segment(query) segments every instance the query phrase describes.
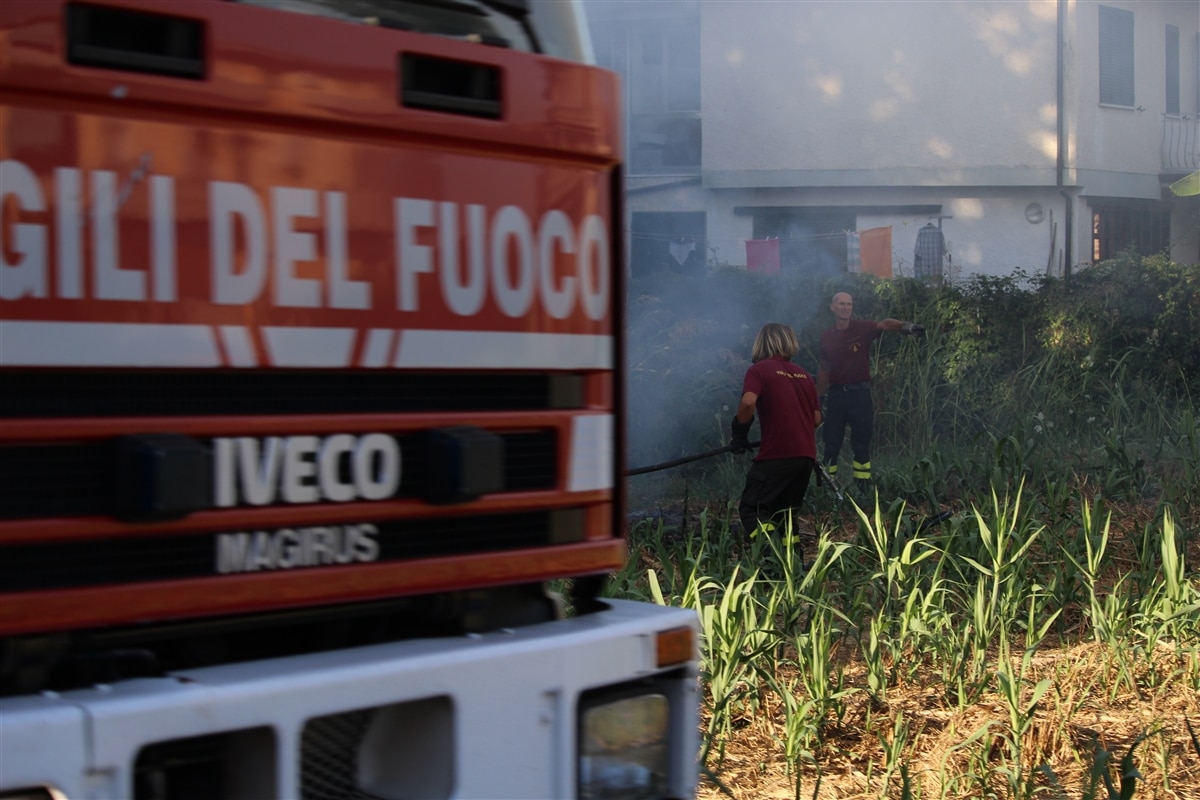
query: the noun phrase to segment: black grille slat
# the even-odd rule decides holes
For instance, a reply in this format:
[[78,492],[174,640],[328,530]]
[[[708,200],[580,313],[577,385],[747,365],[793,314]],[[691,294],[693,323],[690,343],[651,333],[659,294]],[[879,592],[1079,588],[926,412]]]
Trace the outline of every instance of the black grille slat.
[[[92,515],[111,516],[117,513],[114,485],[115,448],[109,443],[75,443],[71,444],[27,445],[0,447],[0,519],[27,519]],[[503,432],[498,434],[504,441],[504,474],[503,491],[510,492],[553,489],[557,471],[557,437],[553,429],[523,432]],[[397,435],[403,459],[403,479],[395,498],[418,497],[421,487],[421,466],[424,462],[424,448],[421,434]]]
[[553,488],[556,474],[556,438],[548,432],[535,432],[531,433],[501,435],[504,440],[504,491],[526,491]]
[[[209,577],[216,575],[217,533],[172,535],[162,534],[128,538],[76,542],[12,545],[0,549],[0,592],[34,591]],[[375,563],[539,547],[551,544],[550,512],[525,513],[438,519],[375,522],[379,552]],[[291,571],[333,569],[337,566],[294,567]]]
[[205,371],[57,372],[41,371],[5,372],[5,392],[0,397],[0,419],[136,416],[194,416],[446,412],[544,410],[562,407],[562,392],[553,392],[554,377],[546,374],[478,374],[397,372],[241,371]]
[[112,512],[114,500],[112,468],[113,448],[108,443],[39,445],[25,445],[0,448],[0,519],[34,518],[54,515],[73,516]]
[[302,761],[302,800],[321,800],[336,798],[340,800],[369,800],[374,797],[359,788],[357,759],[361,743],[375,715],[374,708],[311,719],[304,727],[301,743]]

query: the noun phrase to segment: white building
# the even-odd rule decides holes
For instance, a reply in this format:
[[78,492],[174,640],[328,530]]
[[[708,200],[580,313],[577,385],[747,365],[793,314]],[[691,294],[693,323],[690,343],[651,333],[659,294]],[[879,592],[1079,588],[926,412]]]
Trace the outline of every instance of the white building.
[[1200,168],[1200,3],[1196,0],[871,0],[585,0],[598,62],[623,74],[627,137],[626,208],[632,271],[691,270],[708,262],[747,265],[747,241],[777,237],[782,270],[856,270],[856,231],[889,229],[892,274],[913,275],[917,231],[929,221],[942,229],[948,255],[942,266],[945,275],[1007,275],[1015,268],[1057,275],[1132,247],[1145,254],[1168,249],[1173,260],[1200,262],[1200,199],[1174,197],[1167,185]]

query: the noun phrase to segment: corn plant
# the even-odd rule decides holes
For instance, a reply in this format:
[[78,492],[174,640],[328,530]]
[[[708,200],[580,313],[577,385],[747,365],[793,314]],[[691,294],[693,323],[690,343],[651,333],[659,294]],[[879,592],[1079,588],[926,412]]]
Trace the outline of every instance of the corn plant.
[[1013,671],[1013,661],[1008,644],[1010,633],[1006,623],[1002,626],[996,679],[999,693],[1004,701],[1008,716],[1009,726],[1002,736],[1008,745],[1011,758],[1008,765],[998,770],[1005,779],[1010,796],[1016,800],[1024,800],[1033,796],[1036,785],[1036,769],[1026,773],[1025,763],[1028,759],[1023,745],[1030,732],[1039,703],[1052,685],[1051,679],[1042,679],[1034,685],[1027,700],[1024,695],[1024,688],[1029,682],[1032,657],[1058,613],[1051,614],[1039,623],[1040,607],[1036,593],[1028,596],[1028,608],[1025,623],[1025,643],[1017,670]]
[[[758,574],[752,573],[743,580],[739,579],[737,568],[726,586],[705,577],[691,594],[699,603],[698,609],[705,652],[702,671],[710,701],[710,740],[722,741],[730,736],[735,717],[752,693],[753,661],[761,632],[753,590]],[[716,602],[710,603],[704,599],[707,594],[716,594]]]
[[[1112,754],[1102,747],[1098,739],[1094,741],[1093,759],[1089,774],[1089,780],[1082,796],[1084,800],[1131,800],[1134,796],[1138,779],[1144,778],[1134,763],[1134,753],[1138,745],[1147,738],[1147,733],[1141,733],[1132,743],[1118,766],[1119,789],[1113,782],[1111,772]],[[1102,796],[1098,794],[1102,784],[1105,792]]]
[[1176,527],[1172,515],[1167,510],[1163,515],[1159,539],[1160,568],[1158,572],[1159,580],[1139,594],[1137,616],[1140,622],[1139,629],[1151,648],[1164,638],[1174,642],[1196,641],[1200,634],[1200,587],[1186,579],[1185,569],[1176,541]]
[[840,720],[844,713],[844,699],[856,690],[846,686],[844,673],[834,668],[833,653],[840,631],[836,623],[840,613],[826,603],[818,603],[814,609],[806,631],[793,638],[795,658],[801,686],[814,705],[814,710],[819,719],[825,719],[830,713]]
[[880,796],[885,796],[894,776],[900,771],[904,771],[902,778],[902,791],[911,792],[905,764],[902,760],[905,749],[909,742],[909,722],[902,713],[895,716],[890,734],[880,732],[876,734],[884,751],[884,772],[881,778],[882,786]]
[[781,741],[787,769],[796,776],[796,796],[799,797],[800,783],[800,766],[803,761],[812,762],[820,739],[820,731],[824,720],[816,700],[804,696],[795,677],[781,682],[776,675],[768,677],[769,685],[780,698],[784,709],[784,730]]

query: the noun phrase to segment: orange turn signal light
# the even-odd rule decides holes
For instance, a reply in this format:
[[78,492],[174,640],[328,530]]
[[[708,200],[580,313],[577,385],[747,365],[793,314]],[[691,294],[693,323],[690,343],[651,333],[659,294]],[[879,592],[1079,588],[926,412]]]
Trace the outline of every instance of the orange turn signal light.
[[695,652],[695,641],[694,632],[691,627],[680,627],[656,633],[656,667],[662,667],[682,663],[692,659]]

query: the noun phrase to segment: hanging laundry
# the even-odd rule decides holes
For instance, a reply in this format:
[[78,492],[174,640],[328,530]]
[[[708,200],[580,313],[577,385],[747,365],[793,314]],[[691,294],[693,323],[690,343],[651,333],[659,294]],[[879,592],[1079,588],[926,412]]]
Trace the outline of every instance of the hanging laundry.
[[884,278],[889,278],[893,277],[892,260],[892,230],[891,225],[858,231],[860,243],[861,272],[875,275]]
[[776,238],[762,240],[746,240],[747,270],[767,274],[778,274],[780,270],[780,240]]
[[918,232],[914,252],[914,276],[918,279],[941,278],[943,271],[943,259],[945,251],[945,241],[941,230],[931,222],[925,224]]
[[858,273],[862,271],[860,243],[860,237],[858,231],[848,231],[846,235],[847,251],[846,267],[848,273]]
[[680,266],[684,265],[688,258],[694,251],[696,247],[695,239],[683,237],[672,238],[669,244],[669,251],[671,255]]

